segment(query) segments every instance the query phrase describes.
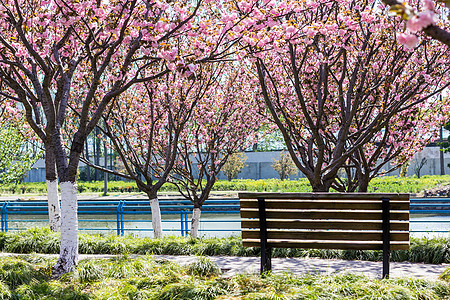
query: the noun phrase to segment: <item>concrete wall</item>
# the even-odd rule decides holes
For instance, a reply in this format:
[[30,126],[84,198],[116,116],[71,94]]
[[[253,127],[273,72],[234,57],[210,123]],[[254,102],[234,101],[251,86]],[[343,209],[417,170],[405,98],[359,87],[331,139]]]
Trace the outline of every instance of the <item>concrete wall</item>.
[[[245,162],[246,165],[242,172],[238,174],[238,179],[260,179],[279,178],[278,174],[271,166],[275,159],[279,159],[280,151],[272,151],[270,152],[246,152],[247,159]],[[295,175],[291,175],[290,179],[297,179],[305,176],[300,172]],[[227,179],[221,172],[218,177],[220,179]]]
[[[247,165],[237,177],[241,179],[260,179],[279,178],[278,174],[271,166],[273,163],[273,159],[278,159],[281,151],[273,151],[271,152],[246,152],[247,159],[245,163]],[[423,151],[415,155],[408,169],[408,176],[414,175],[414,168],[415,164],[421,161],[424,156],[427,160],[427,164],[421,169],[421,175],[440,175],[439,147],[426,147]],[[34,169],[30,171],[24,181],[27,182],[32,182],[45,181],[45,168],[44,161],[40,160],[35,164]],[[446,165],[450,164],[450,153],[444,153],[444,159],[445,173],[450,175],[450,168]],[[306,177],[300,172],[295,175],[291,176],[290,179],[296,179]],[[399,175],[399,170],[393,172],[388,175]],[[221,172],[218,177],[221,179],[227,179]],[[79,166],[85,166],[81,162]],[[388,166],[384,168],[388,170]]]
[[[440,160],[439,156],[440,152],[439,147],[427,147],[421,152],[416,153],[411,161],[410,165],[408,168],[408,176],[411,176],[415,174],[414,170],[416,165],[418,165],[423,158],[426,158],[426,164],[422,168],[420,174],[421,176],[426,175],[440,175]],[[450,153],[444,153],[444,170],[446,175],[450,174],[450,169],[447,164],[450,164]],[[398,170],[391,173],[390,175],[398,175],[399,171]]]

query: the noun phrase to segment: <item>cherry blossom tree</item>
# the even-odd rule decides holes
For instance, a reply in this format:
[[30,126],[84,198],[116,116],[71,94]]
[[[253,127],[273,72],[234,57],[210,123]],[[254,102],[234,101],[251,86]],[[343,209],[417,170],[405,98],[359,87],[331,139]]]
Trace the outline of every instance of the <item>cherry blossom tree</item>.
[[[336,182],[338,171],[365,145],[373,140],[398,115],[406,115],[419,105],[429,102],[449,84],[448,48],[442,47],[433,41],[426,40],[412,53],[396,43],[396,33],[400,25],[397,21],[382,18],[376,15],[385,13],[376,9],[377,1],[362,1],[346,0],[317,2],[287,1],[280,3],[273,1],[263,1],[263,6],[253,9],[247,20],[247,28],[242,39],[259,80],[261,95],[269,110],[273,121],[280,129],[291,157],[298,168],[307,177],[315,191],[328,191]],[[254,2],[244,0],[235,8],[238,14],[247,13]]]
[[387,123],[383,129],[374,136],[372,140],[356,151],[349,159],[349,163],[343,167],[346,175],[344,180],[337,178],[335,185],[335,189],[342,191],[352,192],[357,190],[359,192],[367,192],[368,185],[371,179],[398,169],[411,160],[415,153],[420,152],[429,143],[433,141],[437,138],[440,126],[448,117],[450,112],[448,103],[436,98],[430,103],[418,105],[407,113],[403,113],[395,116]]
[[[263,113],[256,100],[257,91],[255,88],[254,79],[249,77],[246,69],[235,62],[220,65],[212,70],[220,68],[219,76],[208,88],[199,100],[192,116],[185,127],[178,144],[178,157],[169,180],[176,185],[180,193],[194,204],[190,234],[193,238],[197,238],[202,206],[209,197],[211,190],[217,179],[217,176],[228,159],[232,154],[249,147],[255,142],[256,134],[259,128],[264,125]],[[205,77],[210,78],[212,74]]]
[[[161,216],[158,201],[157,192],[167,180],[177,158],[177,147],[183,130],[190,119],[198,102],[209,89],[210,84],[215,81],[217,74],[208,77],[203,74],[203,65],[196,69],[196,75],[191,77],[185,73],[168,73],[158,80],[137,86],[123,95],[121,101],[115,103],[105,114],[106,127],[105,134],[109,138],[111,145],[118,153],[121,161],[126,169],[126,173],[108,172],[136,181],[138,188],[148,195],[152,211],[152,224],[155,237],[162,237]],[[204,79],[195,80],[197,76]]]
[[[87,135],[95,128],[106,108],[122,93],[136,84],[151,81],[169,72],[165,64],[166,42],[188,27],[189,22],[196,13],[201,2],[192,3],[155,1],[74,1],[49,0],[35,1],[21,0],[1,1],[0,42],[0,76],[2,87],[2,95],[19,103],[18,108],[23,110],[28,124],[45,144],[47,165],[55,162],[61,189],[61,240],[60,255],[54,270],[54,276],[73,270],[78,260],[76,176],[79,160]],[[66,125],[69,106],[78,111],[78,118],[70,122],[75,133],[68,137],[69,150],[64,147],[62,128]]]

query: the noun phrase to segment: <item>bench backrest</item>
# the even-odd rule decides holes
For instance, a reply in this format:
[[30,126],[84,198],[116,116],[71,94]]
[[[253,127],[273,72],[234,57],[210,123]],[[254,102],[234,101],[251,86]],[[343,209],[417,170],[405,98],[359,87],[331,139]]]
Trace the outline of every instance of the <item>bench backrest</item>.
[[264,199],[265,213],[267,233],[268,247],[331,249],[383,250],[382,236],[383,228],[383,199],[388,199],[388,212],[390,240],[390,250],[409,249],[409,194],[341,193],[239,193],[241,209],[241,222],[243,245],[249,247],[260,247],[260,208],[261,202],[257,199]]

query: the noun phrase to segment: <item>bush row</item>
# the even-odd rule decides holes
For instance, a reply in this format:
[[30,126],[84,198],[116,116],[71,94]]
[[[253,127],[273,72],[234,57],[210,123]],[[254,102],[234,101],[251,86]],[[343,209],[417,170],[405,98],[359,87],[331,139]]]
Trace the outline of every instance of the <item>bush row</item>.
[[[307,179],[303,178],[298,180],[285,180],[273,179],[255,180],[241,179],[229,181],[223,180],[217,181],[213,188],[213,191],[240,191],[263,192],[312,192],[311,187]],[[369,187],[369,192],[389,193],[418,193],[424,190],[432,188],[441,184],[450,184],[450,175],[440,176],[424,176],[419,179],[414,177],[408,177],[400,178],[393,176],[386,176],[373,179]],[[0,186],[0,194],[23,194],[27,193],[38,194],[46,194],[46,187],[45,183],[25,183],[18,185],[6,185]],[[134,182],[116,181],[110,181],[108,184],[108,191],[114,193],[122,193],[139,192],[139,190]],[[77,186],[80,193],[103,193],[104,185],[103,181],[95,182],[78,182]],[[160,192],[177,192],[176,188],[173,184],[167,183],[161,187]]]
[[[130,235],[122,237],[115,235],[102,235],[80,234],[79,239],[79,251],[83,254],[156,254],[179,255],[197,255],[216,256],[220,255],[233,256],[259,256],[259,249],[243,247],[241,238],[237,236],[222,238],[205,238],[195,239],[184,237],[169,236],[159,239],[141,238]],[[32,228],[22,232],[16,232],[0,233],[0,251],[16,253],[59,253],[59,234],[53,232],[48,228]],[[400,261],[431,263],[435,264],[450,263],[450,238],[412,238],[410,250],[391,251],[391,261]],[[378,261],[382,260],[382,251],[328,250],[304,249],[274,248],[273,257],[313,257],[335,259],[361,260]]]

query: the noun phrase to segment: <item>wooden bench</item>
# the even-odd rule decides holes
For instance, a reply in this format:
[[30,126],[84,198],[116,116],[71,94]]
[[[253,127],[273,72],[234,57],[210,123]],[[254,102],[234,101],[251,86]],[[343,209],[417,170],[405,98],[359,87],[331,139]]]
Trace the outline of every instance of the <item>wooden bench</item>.
[[383,250],[383,265],[382,278],[389,277],[389,264],[390,250],[409,250],[409,194],[343,193],[239,193],[243,246],[248,247],[261,247],[261,272],[271,271],[271,248],[287,248],[361,250]]

